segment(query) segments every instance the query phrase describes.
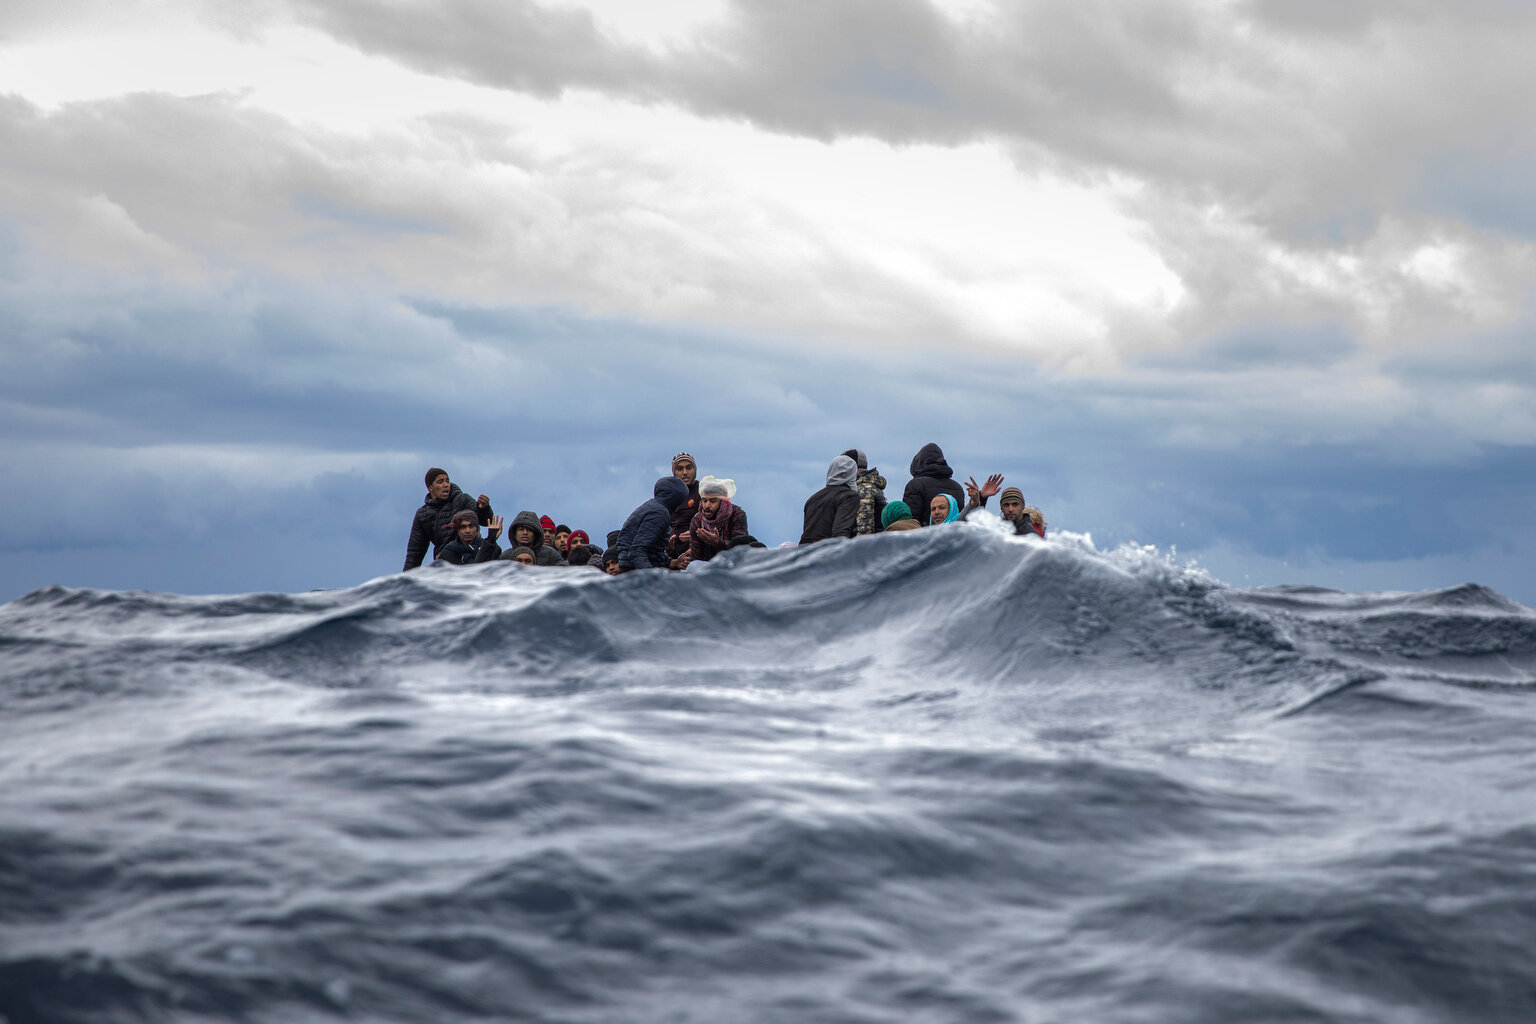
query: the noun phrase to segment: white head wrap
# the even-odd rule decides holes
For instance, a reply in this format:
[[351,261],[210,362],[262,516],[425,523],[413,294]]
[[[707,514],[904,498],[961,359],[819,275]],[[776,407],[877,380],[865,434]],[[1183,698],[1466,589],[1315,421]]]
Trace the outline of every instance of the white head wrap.
[[737,490],[734,480],[728,478],[724,479],[717,478],[712,475],[708,475],[699,480],[699,492],[701,497],[716,493],[720,494],[728,500],[733,500]]

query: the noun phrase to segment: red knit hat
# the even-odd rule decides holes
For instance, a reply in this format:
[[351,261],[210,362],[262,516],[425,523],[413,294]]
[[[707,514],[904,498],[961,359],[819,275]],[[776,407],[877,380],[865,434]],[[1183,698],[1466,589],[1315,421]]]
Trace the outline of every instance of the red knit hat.
[[577,529],[571,532],[568,539],[568,543],[572,548],[581,544],[590,544],[590,538],[586,531]]
[[540,524],[543,529],[552,530],[556,529],[556,525],[552,518],[546,515],[540,517]]

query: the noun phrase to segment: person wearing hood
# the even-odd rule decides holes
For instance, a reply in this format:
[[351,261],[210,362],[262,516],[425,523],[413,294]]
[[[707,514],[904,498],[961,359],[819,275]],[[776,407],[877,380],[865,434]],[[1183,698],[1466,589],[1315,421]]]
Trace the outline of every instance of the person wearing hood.
[[866,452],[856,449],[850,449],[842,454],[854,459],[858,470],[855,486],[860,498],[860,504],[857,516],[856,535],[866,535],[882,531],[881,514],[888,501],[883,491],[887,482],[877,469],[868,466]]
[[854,482],[857,475],[857,465],[853,459],[845,455],[840,455],[833,459],[827,471],[826,486],[809,497],[804,506],[804,528],[799,544],[804,545],[835,537],[855,537],[859,504],[859,495]]
[[689,497],[689,487],[676,475],[659,478],[653,487],[653,497],[635,508],[621,528],[619,540],[619,564],[621,572],[652,568],[685,568],[691,556],[686,552],[674,559],[667,555],[674,513]]
[[700,481],[700,497],[699,510],[689,524],[689,551],[692,561],[708,561],[721,551],[728,549],[735,538],[749,534],[745,509],[733,503],[736,491],[734,480],[720,480],[710,476]]
[[[525,547],[533,553],[533,564],[543,566],[556,566],[565,565],[564,561],[552,545],[546,543],[544,530],[538,514],[529,510],[519,511],[511,524],[509,541],[514,550],[519,547]],[[512,557],[514,551],[510,550],[502,556],[508,559]]]
[[942,493],[952,495],[958,504],[963,501],[964,495],[960,485],[954,478],[954,474],[938,444],[930,443],[923,446],[912,459],[909,470],[911,478],[904,489],[903,498],[920,525],[928,526],[933,498]]
[[449,565],[477,564],[501,558],[502,551],[496,542],[504,524],[500,516],[494,516],[490,524],[488,537],[481,538],[478,515],[474,509],[465,509],[455,514],[452,525],[457,537],[443,546],[437,561]]
[[933,498],[930,507],[929,526],[940,525],[959,521],[962,506],[959,499],[947,493],[941,493]]
[[882,524],[883,532],[899,532],[921,528],[921,526],[913,517],[910,509],[904,501],[896,500],[888,503],[882,512]]
[[426,472],[425,479],[428,490],[425,501],[414,514],[402,571],[408,571],[421,566],[429,546],[435,559],[439,557],[442,547],[454,538],[453,519],[458,512],[468,509],[475,511],[482,526],[490,523],[493,513],[488,497],[484,493],[473,499],[449,480],[447,472],[439,467],[432,467]]
[[687,497],[671,514],[668,548],[669,554],[675,556],[689,549],[691,538],[689,534],[691,522],[698,510],[700,494],[700,486],[697,479],[697,466],[693,457],[688,452],[680,452],[672,459],[672,472],[674,477],[682,481],[687,488]]

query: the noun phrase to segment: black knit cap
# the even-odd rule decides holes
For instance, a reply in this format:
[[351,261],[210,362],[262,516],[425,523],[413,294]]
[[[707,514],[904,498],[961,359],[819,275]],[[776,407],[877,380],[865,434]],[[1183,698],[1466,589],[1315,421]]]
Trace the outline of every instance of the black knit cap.
[[432,467],[427,470],[425,480],[426,485],[429,489],[437,476],[443,475],[447,475],[447,471],[438,467]]
[[452,522],[453,528],[456,530],[461,523],[467,523],[473,525],[477,528],[481,525],[477,512],[471,509],[464,509],[457,512],[454,516]]

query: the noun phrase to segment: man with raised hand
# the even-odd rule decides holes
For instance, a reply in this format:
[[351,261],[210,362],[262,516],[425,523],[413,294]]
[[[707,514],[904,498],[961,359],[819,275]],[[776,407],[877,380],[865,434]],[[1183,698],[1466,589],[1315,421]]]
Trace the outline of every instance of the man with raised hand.
[[446,470],[432,466],[425,475],[428,490],[425,500],[414,515],[409,535],[403,570],[407,571],[420,566],[430,546],[435,560],[442,547],[452,539],[454,534],[452,525],[455,514],[466,509],[474,510],[482,526],[489,524],[494,513],[487,496],[482,494],[472,498],[449,480]]

